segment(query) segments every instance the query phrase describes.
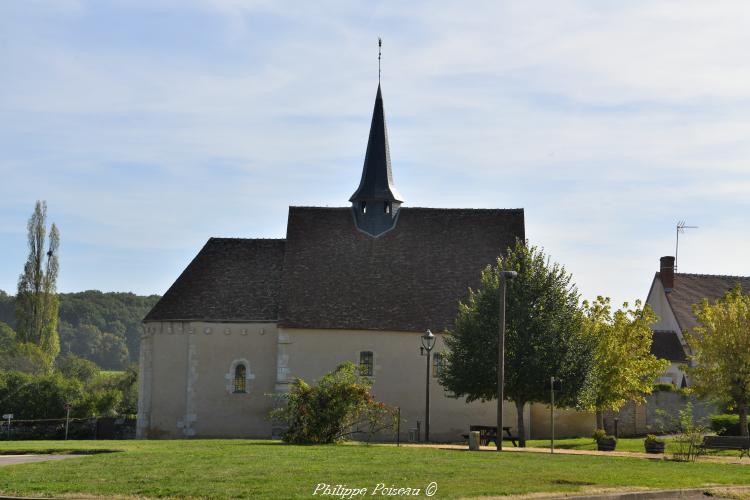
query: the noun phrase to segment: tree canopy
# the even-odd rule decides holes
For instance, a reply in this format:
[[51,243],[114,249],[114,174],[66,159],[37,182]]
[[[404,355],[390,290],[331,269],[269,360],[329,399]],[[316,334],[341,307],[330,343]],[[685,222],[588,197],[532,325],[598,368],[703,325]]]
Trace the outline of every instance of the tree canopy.
[[460,303],[455,329],[446,336],[446,343],[449,349],[446,366],[442,373],[441,383],[458,397],[465,397],[467,401],[497,399],[500,275],[503,269],[517,271],[517,277],[507,281],[506,316],[505,398],[515,402],[518,413],[518,425],[519,438],[524,446],[523,405],[532,402],[550,402],[550,377],[563,379],[562,392],[555,398],[563,405],[574,405],[586,374],[593,347],[582,331],[582,317],[579,307],[579,295],[571,277],[560,264],[551,262],[542,250],[518,240],[513,248],[508,249],[507,256],[482,271],[479,290],[470,290],[468,300]]
[[741,287],[737,287],[712,303],[705,299],[693,308],[699,324],[694,332],[687,335],[686,339],[692,353],[690,357],[691,365],[688,369],[695,391],[704,396],[710,396],[727,400],[740,415],[740,435],[748,435],[747,413],[750,400],[750,295],[742,293]]
[[[58,329],[62,354],[71,353],[90,360],[107,369],[121,369],[138,360],[142,318],[159,299],[157,295],[141,296],[130,293],[90,291],[58,294],[59,300],[59,314]],[[0,290],[0,318],[12,328],[15,324],[15,298]]]
[[591,363],[579,401],[578,407],[597,412],[597,428],[603,428],[602,411],[607,410],[617,411],[628,401],[642,402],[645,395],[651,393],[654,381],[667,367],[670,362],[656,358],[651,352],[652,332],[650,326],[658,319],[649,305],[643,307],[640,301],[635,301],[635,308],[631,309],[626,302],[621,310],[612,311],[609,298],[599,297],[592,303],[584,302],[584,329],[594,346]]

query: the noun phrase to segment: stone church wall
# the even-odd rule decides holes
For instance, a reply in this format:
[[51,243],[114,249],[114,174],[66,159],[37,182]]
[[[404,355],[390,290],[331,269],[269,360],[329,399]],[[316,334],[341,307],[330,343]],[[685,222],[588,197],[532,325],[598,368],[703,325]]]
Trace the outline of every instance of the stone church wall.
[[[274,401],[265,394],[273,393],[276,379],[276,361],[277,329],[274,323],[151,322],[145,325],[145,332],[141,346],[141,385],[137,436],[145,438],[221,437],[270,437],[271,426],[266,417]],[[234,369],[239,362],[246,366],[246,393],[233,393]]]
[[[415,429],[418,421],[423,436],[424,429],[426,357],[420,355],[421,333],[411,332],[305,329],[279,329],[286,355],[283,361],[287,382],[298,376],[311,382],[345,361],[351,361],[358,365],[360,351],[371,351],[374,356],[373,393],[377,399],[391,405],[400,407],[402,416],[401,439],[407,442],[410,429]],[[445,442],[462,441],[461,435],[468,432],[469,425],[496,425],[496,405],[495,401],[466,403],[463,399],[452,398],[438,383],[438,379],[430,377],[431,410],[430,438],[434,441]],[[513,435],[517,435],[516,426],[516,411],[514,405],[506,402],[504,406],[504,423],[512,428]],[[441,335],[437,335],[438,339],[433,354],[446,350]],[[527,431],[529,424],[528,409],[524,418]],[[395,439],[395,436],[380,436],[385,440]]]

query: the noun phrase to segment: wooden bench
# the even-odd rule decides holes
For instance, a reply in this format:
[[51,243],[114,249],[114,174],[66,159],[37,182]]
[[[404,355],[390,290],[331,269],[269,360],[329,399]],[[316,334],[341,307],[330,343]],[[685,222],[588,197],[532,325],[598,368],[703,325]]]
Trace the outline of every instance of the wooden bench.
[[707,450],[736,450],[740,451],[740,459],[747,454],[750,458],[750,437],[746,436],[705,436],[703,442],[700,447]]
[[[470,432],[478,431],[480,434],[480,445],[487,446],[491,442],[497,443],[497,427],[493,426],[474,425],[470,425]],[[514,447],[517,447],[516,440],[517,438],[510,433],[510,427],[503,427],[503,431],[508,435],[505,439],[510,439]],[[462,434],[464,439],[468,440],[470,434]]]

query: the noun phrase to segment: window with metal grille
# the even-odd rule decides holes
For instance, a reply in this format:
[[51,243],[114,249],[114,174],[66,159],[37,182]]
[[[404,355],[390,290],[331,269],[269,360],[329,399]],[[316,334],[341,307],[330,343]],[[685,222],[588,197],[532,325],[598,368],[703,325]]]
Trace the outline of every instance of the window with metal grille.
[[444,366],[444,358],[443,354],[439,353],[434,353],[432,363],[433,367],[432,372],[432,376],[436,378],[439,377],[443,370]]
[[360,354],[360,371],[361,375],[366,376],[373,376],[373,353],[370,351],[361,351]]
[[246,372],[247,370],[244,364],[240,364],[235,367],[234,378],[234,393],[246,393]]

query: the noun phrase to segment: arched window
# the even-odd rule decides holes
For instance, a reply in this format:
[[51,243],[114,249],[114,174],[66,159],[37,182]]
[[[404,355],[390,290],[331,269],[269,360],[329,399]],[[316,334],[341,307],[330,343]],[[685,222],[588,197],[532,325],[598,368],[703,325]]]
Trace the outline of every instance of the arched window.
[[443,354],[439,353],[435,353],[433,356],[432,365],[433,365],[432,370],[432,376],[436,378],[439,377],[443,370],[444,366],[444,358]]
[[360,371],[361,375],[366,376],[373,376],[373,353],[370,351],[360,351]]
[[247,393],[246,381],[247,367],[243,364],[238,364],[235,368],[234,372],[233,393]]

